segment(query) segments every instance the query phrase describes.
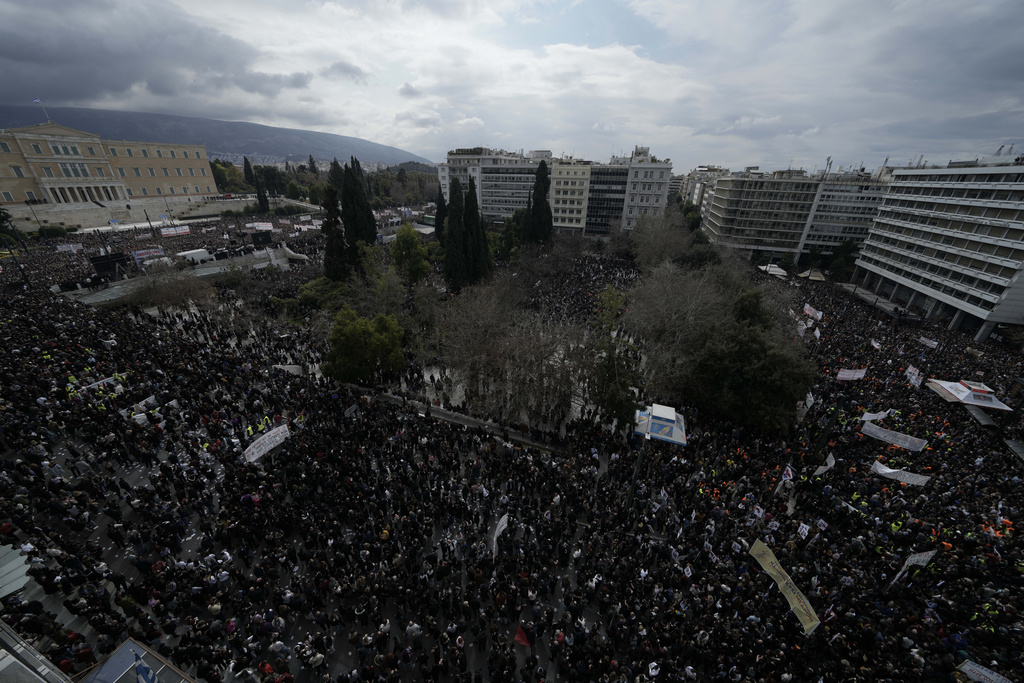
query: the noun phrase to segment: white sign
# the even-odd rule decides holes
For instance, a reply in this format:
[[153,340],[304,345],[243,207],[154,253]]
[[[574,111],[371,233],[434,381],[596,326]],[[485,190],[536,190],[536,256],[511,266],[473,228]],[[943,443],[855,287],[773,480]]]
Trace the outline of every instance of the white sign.
[[906,371],[906,376],[912,385],[918,388],[921,386],[922,378],[920,371],[912,365],[909,365]]
[[970,660],[964,662],[957,668],[962,672],[968,676],[971,680],[983,683],[1013,683],[1011,680]]
[[821,321],[823,317],[823,313],[815,309],[809,304],[805,303],[803,310],[804,314],[816,319],[816,320]]
[[495,530],[492,540],[492,555],[496,557],[497,549],[497,540],[502,533],[504,532],[508,525],[508,513],[505,513],[500,519],[497,524]]
[[929,476],[910,473],[903,470],[895,470],[887,467],[876,461],[872,464],[871,472],[878,474],[881,476],[899,481],[910,485],[919,486],[923,486],[927,484],[931,477]]
[[939,343],[937,340],[929,339],[924,337],[920,337],[919,340],[921,343],[933,349],[937,348]]
[[807,536],[810,530],[810,526],[808,524],[801,522],[798,528],[798,532],[802,538],[806,539]]
[[863,434],[915,452],[923,450],[929,444],[926,440],[914,437],[882,428],[871,422],[865,422],[861,429]]
[[290,435],[288,425],[284,424],[268,432],[254,441],[245,451],[244,456],[247,462],[254,462],[264,455],[283,443],[286,438]]
[[843,381],[850,380],[858,380],[863,378],[866,373],[866,368],[860,369],[841,369],[838,371],[837,380]]
[[882,346],[879,342],[873,339],[872,338],[871,343],[872,347],[876,350],[881,350]]
[[742,552],[743,548],[742,548],[741,544],[736,541],[733,541],[731,545],[732,548],[734,552]]
[[875,420],[882,419],[886,417],[894,411],[890,409],[885,411],[876,413],[866,413],[859,418],[862,421],[870,422]]
[[817,477],[831,469],[835,465],[836,461],[833,454],[830,453],[826,459],[826,464],[817,468],[814,472],[812,476]]

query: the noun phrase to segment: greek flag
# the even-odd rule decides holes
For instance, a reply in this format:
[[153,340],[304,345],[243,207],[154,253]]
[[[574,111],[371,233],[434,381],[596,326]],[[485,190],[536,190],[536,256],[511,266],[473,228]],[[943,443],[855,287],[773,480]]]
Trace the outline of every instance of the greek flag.
[[31,101],[34,103],[40,103],[41,105],[41,101],[39,98],[35,98]]
[[160,681],[149,666],[145,664],[138,654],[133,651],[135,658],[136,675],[137,683],[160,683]]

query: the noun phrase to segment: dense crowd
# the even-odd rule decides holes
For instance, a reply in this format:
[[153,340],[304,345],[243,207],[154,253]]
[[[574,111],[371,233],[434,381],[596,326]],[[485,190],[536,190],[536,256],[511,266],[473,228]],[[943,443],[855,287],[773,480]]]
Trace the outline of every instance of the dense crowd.
[[[236,304],[215,312],[97,309],[28,290],[9,295],[2,327],[8,350],[0,360],[0,446],[6,453],[0,480],[0,531],[31,560],[31,576],[71,614],[86,619],[93,633],[68,633],[61,609],[15,596],[4,603],[3,619],[34,640],[66,671],[79,670],[131,635],[209,683],[229,678],[270,683],[302,680],[371,681],[953,681],[957,664],[968,657],[1011,677],[1022,670],[1021,586],[1024,557],[1015,528],[1024,491],[1017,460],[958,405],[909,384],[904,371],[911,362],[931,378],[982,380],[1004,397],[1021,371],[1021,353],[937,328],[906,326],[825,284],[804,288],[811,305],[824,312],[819,337],[803,336],[821,371],[810,408],[791,436],[768,438],[685,411],[690,434],[687,447],[624,440],[590,423],[570,424],[560,450],[542,451],[509,441],[505,435],[432,418],[405,404],[331,385],[314,373],[295,375],[274,365],[317,366],[325,343],[303,327],[282,327]],[[757,538],[769,545],[813,606],[822,624],[807,636],[772,580],[747,553]],[[893,409],[880,426],[929,440],[921,453],[899,449],[860,434],[862,414]],[[629,266],[609,263],[573,279],[584,292],[633,279]],[[240,451],[282,424],[292,432],[280,450],[249,464]],[[926,487],[910,486],[869,473],[873,461],[932,477]],[[908,555],[932,550],[934,559],[897,577]],[[868,368],[863,380],[837,382],[839,368]],[[919,343],[922,334],[940,342],[936,350]],[[835,466],[814,477],[831,454]],[[565,315],[585,303],[566,301]]]

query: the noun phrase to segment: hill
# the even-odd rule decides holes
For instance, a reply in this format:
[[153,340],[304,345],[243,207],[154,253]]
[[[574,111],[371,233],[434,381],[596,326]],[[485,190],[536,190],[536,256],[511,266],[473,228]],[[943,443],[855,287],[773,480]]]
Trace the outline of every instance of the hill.
[[[311,154],[317,161],[329,161],[336,158],[343,162],[355,155],[365,168],[414,162],[433,165],[429,160],[398,148],[384,145],[358,138],[327,133],[269,126],[245,122],[234,122],[163,114],[65,107],[47,107],[51,120],[70,127],[97,134],[103,139],[188,144],[205,144],[210,158],[220,158],[238,163],[247,155],[252,163],[269,164],[284,162],[304,162]],[[37,106],[0,105],[0,127],[10,128],[42,123],[42,112]]]

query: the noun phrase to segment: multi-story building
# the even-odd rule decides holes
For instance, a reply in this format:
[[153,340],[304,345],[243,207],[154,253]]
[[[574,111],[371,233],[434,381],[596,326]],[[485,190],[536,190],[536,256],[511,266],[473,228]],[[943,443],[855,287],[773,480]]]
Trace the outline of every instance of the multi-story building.
[[989,157],[967,162],[951,162],[946,168],[907,168],[891,170],[893,176],[868,236],[861,249],[854,277],[855,283],[912,310],[923,312],[927,317],[949,321],[949,327],[977,330],[976,339],[984,340],[999,323],[1024,324],[1024,280],[1021,269],[1024,259],[1024,155],[1016,157]]
[[576,231],[586,235],[606,235],[619,228],[631,229],[642,215],[661,215],[667,203],[672,166],[670,160],[660,160],[650,154],[648,148],[638,146],[630,156],[613,156],[609,163],[602,164],[571,158],[554,159],[550,151],[538,151],[513,153],[479,147],[454,150],[448,153],[447,163],[438,165],[439,182],[447,201],[451,179],[458,178],[465,189],[470,178],[475,179],[481,210],[485,219],[494,222],[512,215],[516,209],[527,207],[537,168],[542,160],[548,164],[551,186],[548,199],[552,209],[555,230],[562,232]]
[[160,196],[200,198],[218,193],[204,145],[175,144],[102,140],[95,135],[49,122],[33,126],[0,130],[0,203],[16,205],[26,203],[59,205],[125,203],[135,198]]
[[716,243],[774,259],[792,258],[815,251],[827,254],[847,239],[860,243],[866,236],[887,184],[884,178],[862,172],[820,173],[810,178],[805,171],[789,169],[766,174],[751,166],[743,172],[717,178],[704,226],[709,238]]

